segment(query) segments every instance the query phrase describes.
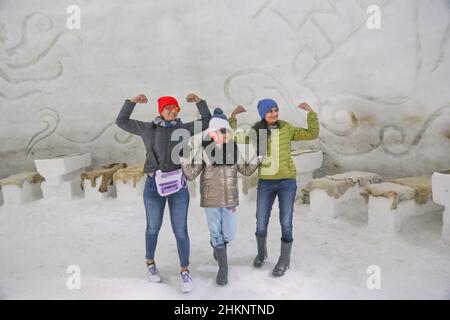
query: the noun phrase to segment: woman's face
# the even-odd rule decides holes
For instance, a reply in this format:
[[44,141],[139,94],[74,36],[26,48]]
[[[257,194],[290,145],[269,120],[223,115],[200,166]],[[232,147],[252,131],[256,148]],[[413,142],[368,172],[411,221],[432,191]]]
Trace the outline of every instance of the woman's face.
[[179,112],[181,110],[175,105],[168,105],[164,107],[161,113],[161,117],[162,116],[164,120],[169,121],[176,120]]
[[275,107],[270,110],[272,111],[267,112],[265,116],[265,118],[266,122],[270,125],[274,124],[277,120],[278,121],[279,114],[279,110],[278,107]]

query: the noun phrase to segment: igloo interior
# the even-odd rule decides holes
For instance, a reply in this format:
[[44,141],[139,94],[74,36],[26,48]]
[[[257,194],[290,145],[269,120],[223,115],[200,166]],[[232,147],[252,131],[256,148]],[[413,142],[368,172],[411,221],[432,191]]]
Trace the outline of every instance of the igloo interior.
[[[448,196],[450,160],[450,4],[448,0],[254,1],[105,1],[54,1],[0,0],[0,175],[2,191],[0,214],[0,299],[275,299],[450,299],[450,201]],[[147,154],[141,137],[122,130],[115,122],[125,100],[144,93],[149,102],[136,105],[132,118],[149,123],[158,115],[158,97],[170,95],[180,101],[180,115],[185,123],[200,117],[195,104],[184,99],[192,91],[207,101],[210,111],[219,106],[228,117],[238,104],[248,109],[237,117],[240,126],[249,127],[260,120],[256,104],[263,97],[277,100],[280,118],[297,127],[307,127],[307,111],[296,107],[304,100],[316,111],[321,133],[312,141],[292,141],[292,151],[317,150],[296,160],[298,190],[310,189],[297,197],[293,217],[294,244],[290,269],[280,280],[269,275],[279,256],[279,207],[274,204],[268,237],[269,258],[265,269],[257,270],[251,264],[257,249],[254,234],[257,193],[255,180],[239,178],[239,206],[236,238],[229,246],[229,283],[224,289],[215,285],[216,265],[212,257],[206,218],[200,204],[199,179],[188,184],[191,194],[188,225],[191,244],[191,271],[196,288],[187,296],[179,291],[177,247],[167,215],[164,219],[156,255],[163,280],[160,284],[147,283],[144,255],[145,212],[142,197],[145,179],[139,180],[132,190],[125,183],[107,195],[80,183],[84,172],[113,163],[125,163],[130,167],[143,163]],[[42,172],[56,172],[56,161],[39,171],[37,160],[70,157],[80,157],[72,169],[47,175]],[[68,267],[76,265],[83,271],[82,287],[72,291],[67,285]],[[381,288],[369,288],[370,267],[376,266],[381,274]],[[28,187],[30,173],[38,171],[47,180],[39,186]],[[344,174],[352,186],[342,188],[342,180],[329,178]],[[366,188],[366,183],[384,184]],[[320,178],[329,179],[325,188]],[[365,172],[373,174],[366,182]],[[420,181],[406,178],[422,177]]]

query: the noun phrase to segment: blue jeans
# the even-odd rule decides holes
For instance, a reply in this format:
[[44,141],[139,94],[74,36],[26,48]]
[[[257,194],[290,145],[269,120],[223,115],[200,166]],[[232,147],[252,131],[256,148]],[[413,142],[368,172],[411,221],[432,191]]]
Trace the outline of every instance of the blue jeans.
[[181,267],[186,267],[189,265],[190,243],[187,227],[187,219],[190,196],[188,191],[187,186],[177,192],[165,197],[160,196],[157,190],[155,179],[154,177],[147,176],[143,196],[147,223],[145,235],[146,253],[146,259],[154,259],[154,257],[159,231],[162,224],[166,201],[168,202],[172,229],[176,239],[179,259]]
[[292,224],[294,204],[297,190],[296,179],[285,179],[271,180],[259,179],[257,191],[256,231],[256,235],[262,237],[267,236],[267,230],[273,204],[277,195],[278,197],[279,209],[280,213],[279,216],[282,234],[282,240],[285,242],[290,242],[293,240],[292,235]]
[[210,234],[210,239],[214,247],[223,247],[225,243],[234,240],[236,234],[237,220],[236,212],[233,212],[233,208],[205,208],[207,219],[208,226]]

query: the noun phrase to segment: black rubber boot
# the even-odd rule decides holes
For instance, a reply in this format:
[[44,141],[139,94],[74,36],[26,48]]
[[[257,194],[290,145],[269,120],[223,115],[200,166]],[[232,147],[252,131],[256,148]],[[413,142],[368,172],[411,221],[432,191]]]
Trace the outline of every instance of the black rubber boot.
[[221,286],[227,285],[228,281],[228,273],[227,252],[227,247],[225,246],[223,247],[214,247],[214,252],[217,257],[219,268],[216,280],[216,283]]
[[210,244],[213,249],[213,257],[215,261],[217,261],[217,257],[216,252],[214,249],[214,247],[211,241],[210,240]]
[[281,239],[281,251],[279,259],[277,263],[272,272],[273,277],[274,276],[279,277],[283,276],[287,269],[289,269],[290,261],[290,257],[292,245],[293,241],[289,242],[285,242]]
[[267,252],[266,241],[267,237],[264,237],[256,236],[258,253],[253,262],[253,266],[256,268],[259,268],[263,266],[268,255],[267,256]]

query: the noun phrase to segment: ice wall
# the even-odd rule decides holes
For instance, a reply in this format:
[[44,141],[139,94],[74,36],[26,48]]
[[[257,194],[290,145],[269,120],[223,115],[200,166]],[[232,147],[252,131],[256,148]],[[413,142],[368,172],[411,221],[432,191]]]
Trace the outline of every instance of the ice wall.
[[[450,2],[445,0],[338,1],[294,0],[240,1],[211,0],[179,1],[55,1],[0,0],[0,178],[33,167],[33,159],[75,152],[92,152],[93,166],[113,161],[133,164],[143,161],[145,152],[140,138],[128,134],[115,126],[114,121],[124,99],[143,92],[150,98],[149,104],[136,106],[134,118],[150,121],[156,114],[156,98],[161,95],[175,95],[181,102],[187,93],[195,92],[208,101],[211,107],[220,106],[229,114],[237,103],[246,106],[249,112],[239,117],[239,122],[250,124],[257,120],[256,100],[268,97],[278,100],[282,118],[298,125],[305,125],[305,113],[295,106],[306,99],[318,112],[321,125],[320,139],[296,146],[321,148],[325,153],[322,174],[354,170],[371,170],[386,176],[416,175],[450,168]],[[368,6],[373,4],[381,7],[381,30],[369,30],[366,25]],[[81,30],[69,30],[65,23],[70,16],[65,10],[72,4],[78,5],[81,11]],[[182,119],[187,121],[196,118],[195,106],[182,101]]]

